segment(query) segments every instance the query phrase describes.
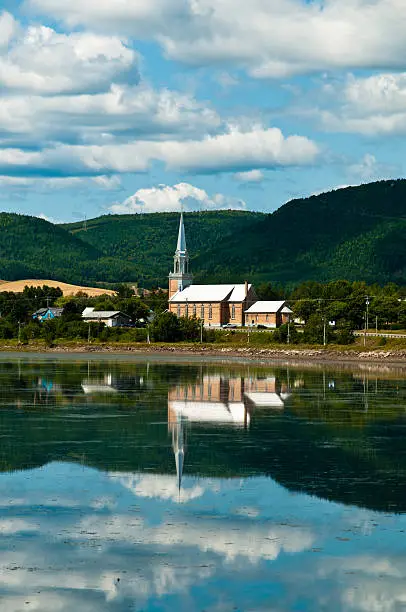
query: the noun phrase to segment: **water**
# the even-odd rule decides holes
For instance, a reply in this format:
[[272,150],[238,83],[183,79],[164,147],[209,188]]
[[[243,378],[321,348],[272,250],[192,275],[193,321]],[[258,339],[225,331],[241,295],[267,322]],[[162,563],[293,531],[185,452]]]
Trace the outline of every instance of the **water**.
[[317,610],[383,612],[406,610],[406,418],[406,381],[401,371],[364,366],[352,369],[274,367],[170,362],[75,357],[62,359],[26,356],[23,360],[2,355],[0,359],[0,611],[36,610],[41,612],[90,611],[312,611]]

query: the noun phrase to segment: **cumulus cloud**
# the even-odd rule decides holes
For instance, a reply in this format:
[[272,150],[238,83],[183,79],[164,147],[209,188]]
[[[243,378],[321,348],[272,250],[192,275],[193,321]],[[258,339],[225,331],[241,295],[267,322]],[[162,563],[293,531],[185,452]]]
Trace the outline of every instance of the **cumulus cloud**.
[[57,0],[26,0],[31,7],[62,20],[70,26],[82,25],[109,32],[153,39],[160,43],[168,57],[193,65],[234,64],[240,65],[256,78],[282,77],[293,74],[340,68],[350,69],[363,68],[397,68],[402,65],[406,49],[404,30],[406,6],[402,0],[336,0],[307,2],[303,0],[252,0],[248,3],[244,0],[138,0],[132,3],[119,0],[72,0],[68,3]]
[[191,172],[247,171],[253,169],[312,164],[319,154],[319,149],[315,143],[307,138],[296,135],[285,137],[280,129],[255,126],[248,130],[244,130],[237,126],[229,126],[227,132],[213,136],[209,136],[199,141],[177,142],[166,142],[162,151],[169,167]]
[[121,203],[115,203],[108,209],[112,212],[117,214],[128,213],[136,213],[167,212],[180,211],[181,205],[185,210],[214,209],[246,209],[246,203],[242,200],[220,194],[209,196],[206,191],[187,183],[180,183],[173,186],[161,185],[156,187],[141,189]]
[[138,80],[137,59],[136,53],[126,45],[124,41],[117,37],[100,35],[89,32],[77,32],[62,34],[49,27],[32,25],[25,30],[16,27],[16,22],[9,14],[5,13],[0,18],[0,43],[5,38],[8,47],[4,53],[0,54],[0,85],[5,88],[27,92],[47,94],[108,91],[112,80],[119,82],[123,80],[127,82]]
[[398,175],[400,172],[400,168],[386,164],[379,163],[375,156],[367,152],[360,161],[349,166],[348,171],[349,175],[358,178],[359,181],[365,182],[384,179]]
[[294,135],[285,137],[278,128],[264,128],[259,126],[246,131],[232,127],[225,133],[200,139],[151,141],[140,140],[125,144],[87,145],[58,145],[45,148],[40,151],[28,151],[17,148],[0,149],[0,175],[23,176],[26,171],[33,176],[92,176],[147,171],[154,160],[162,161],[168,169],[188,172],[203,173],[246,171],[253,169],[308,165],[315,162],[319,153],[319,148],[314,142],[304,137]]
[[332,131],[355,133],[367,136],[383,136],[406,133],[406,72],[400,73],[382,73],[367,77],[358,78],[353,75],[347,77],[344,83],[338,82],[328,85],[323,89],[327,95],[326,103],[331,107],[320,112],[322,123],[325,128]]
[[222,124],[217,113],[206,106],[197,102],[193,97],[166,89],[155,90],[147,84],[141,84],[135,87],[113,84],[107,92],[92,95],[86,94],[67,96],[8,96],[3,98],[0,110],[0,127],[4,140],[8,139],[13,143],[46,141],[74,143],[100,144],[132,139],[136,136],[160,140],[175,134],[179,138],[189,136],[217,129]]

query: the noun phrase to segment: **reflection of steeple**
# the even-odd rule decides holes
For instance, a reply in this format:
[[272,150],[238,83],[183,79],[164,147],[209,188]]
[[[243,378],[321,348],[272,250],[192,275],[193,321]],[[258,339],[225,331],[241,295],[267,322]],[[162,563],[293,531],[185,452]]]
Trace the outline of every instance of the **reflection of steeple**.
[[172,434],[172,447],[174,452],[175,458],[178,490],[180,495],[181,486],[183,471],[185,451],[184,428],[182,415],[178,414],[175,422],[171,422]]

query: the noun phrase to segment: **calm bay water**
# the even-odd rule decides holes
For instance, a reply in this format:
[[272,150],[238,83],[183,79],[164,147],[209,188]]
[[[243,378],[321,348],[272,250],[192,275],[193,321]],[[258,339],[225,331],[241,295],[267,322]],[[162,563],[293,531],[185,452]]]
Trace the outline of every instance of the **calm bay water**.
[[0,611],[38,610],[42,612],[147,610],[152,611],[340,611],[395,612],[406,609],[406,379],[395,370],[315,368],[311,369],[212,364],[110,359],[68,359],[0,356]]

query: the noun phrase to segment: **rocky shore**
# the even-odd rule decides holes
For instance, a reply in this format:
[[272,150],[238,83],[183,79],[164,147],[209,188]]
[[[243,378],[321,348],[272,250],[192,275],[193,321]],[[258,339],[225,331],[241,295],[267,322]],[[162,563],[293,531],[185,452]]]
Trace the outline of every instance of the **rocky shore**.
[[60,353],[93,353],[134,354],[177,355],[184,356],[188,355],[199,357],[238,358],[245,360],[276,361],[274,360],[288,361],[349,362],[392,363],[406,366],[406,349],[392,350],[375,349],[371,350],[363,350],[355,348],[295,348],[223,347],[192,345],[167,345],[157,344],[143,345],[77,344],[68,345],[62,344],[48,347],[30,344],[21,347],[3,344],[0,350],[7,351]]

